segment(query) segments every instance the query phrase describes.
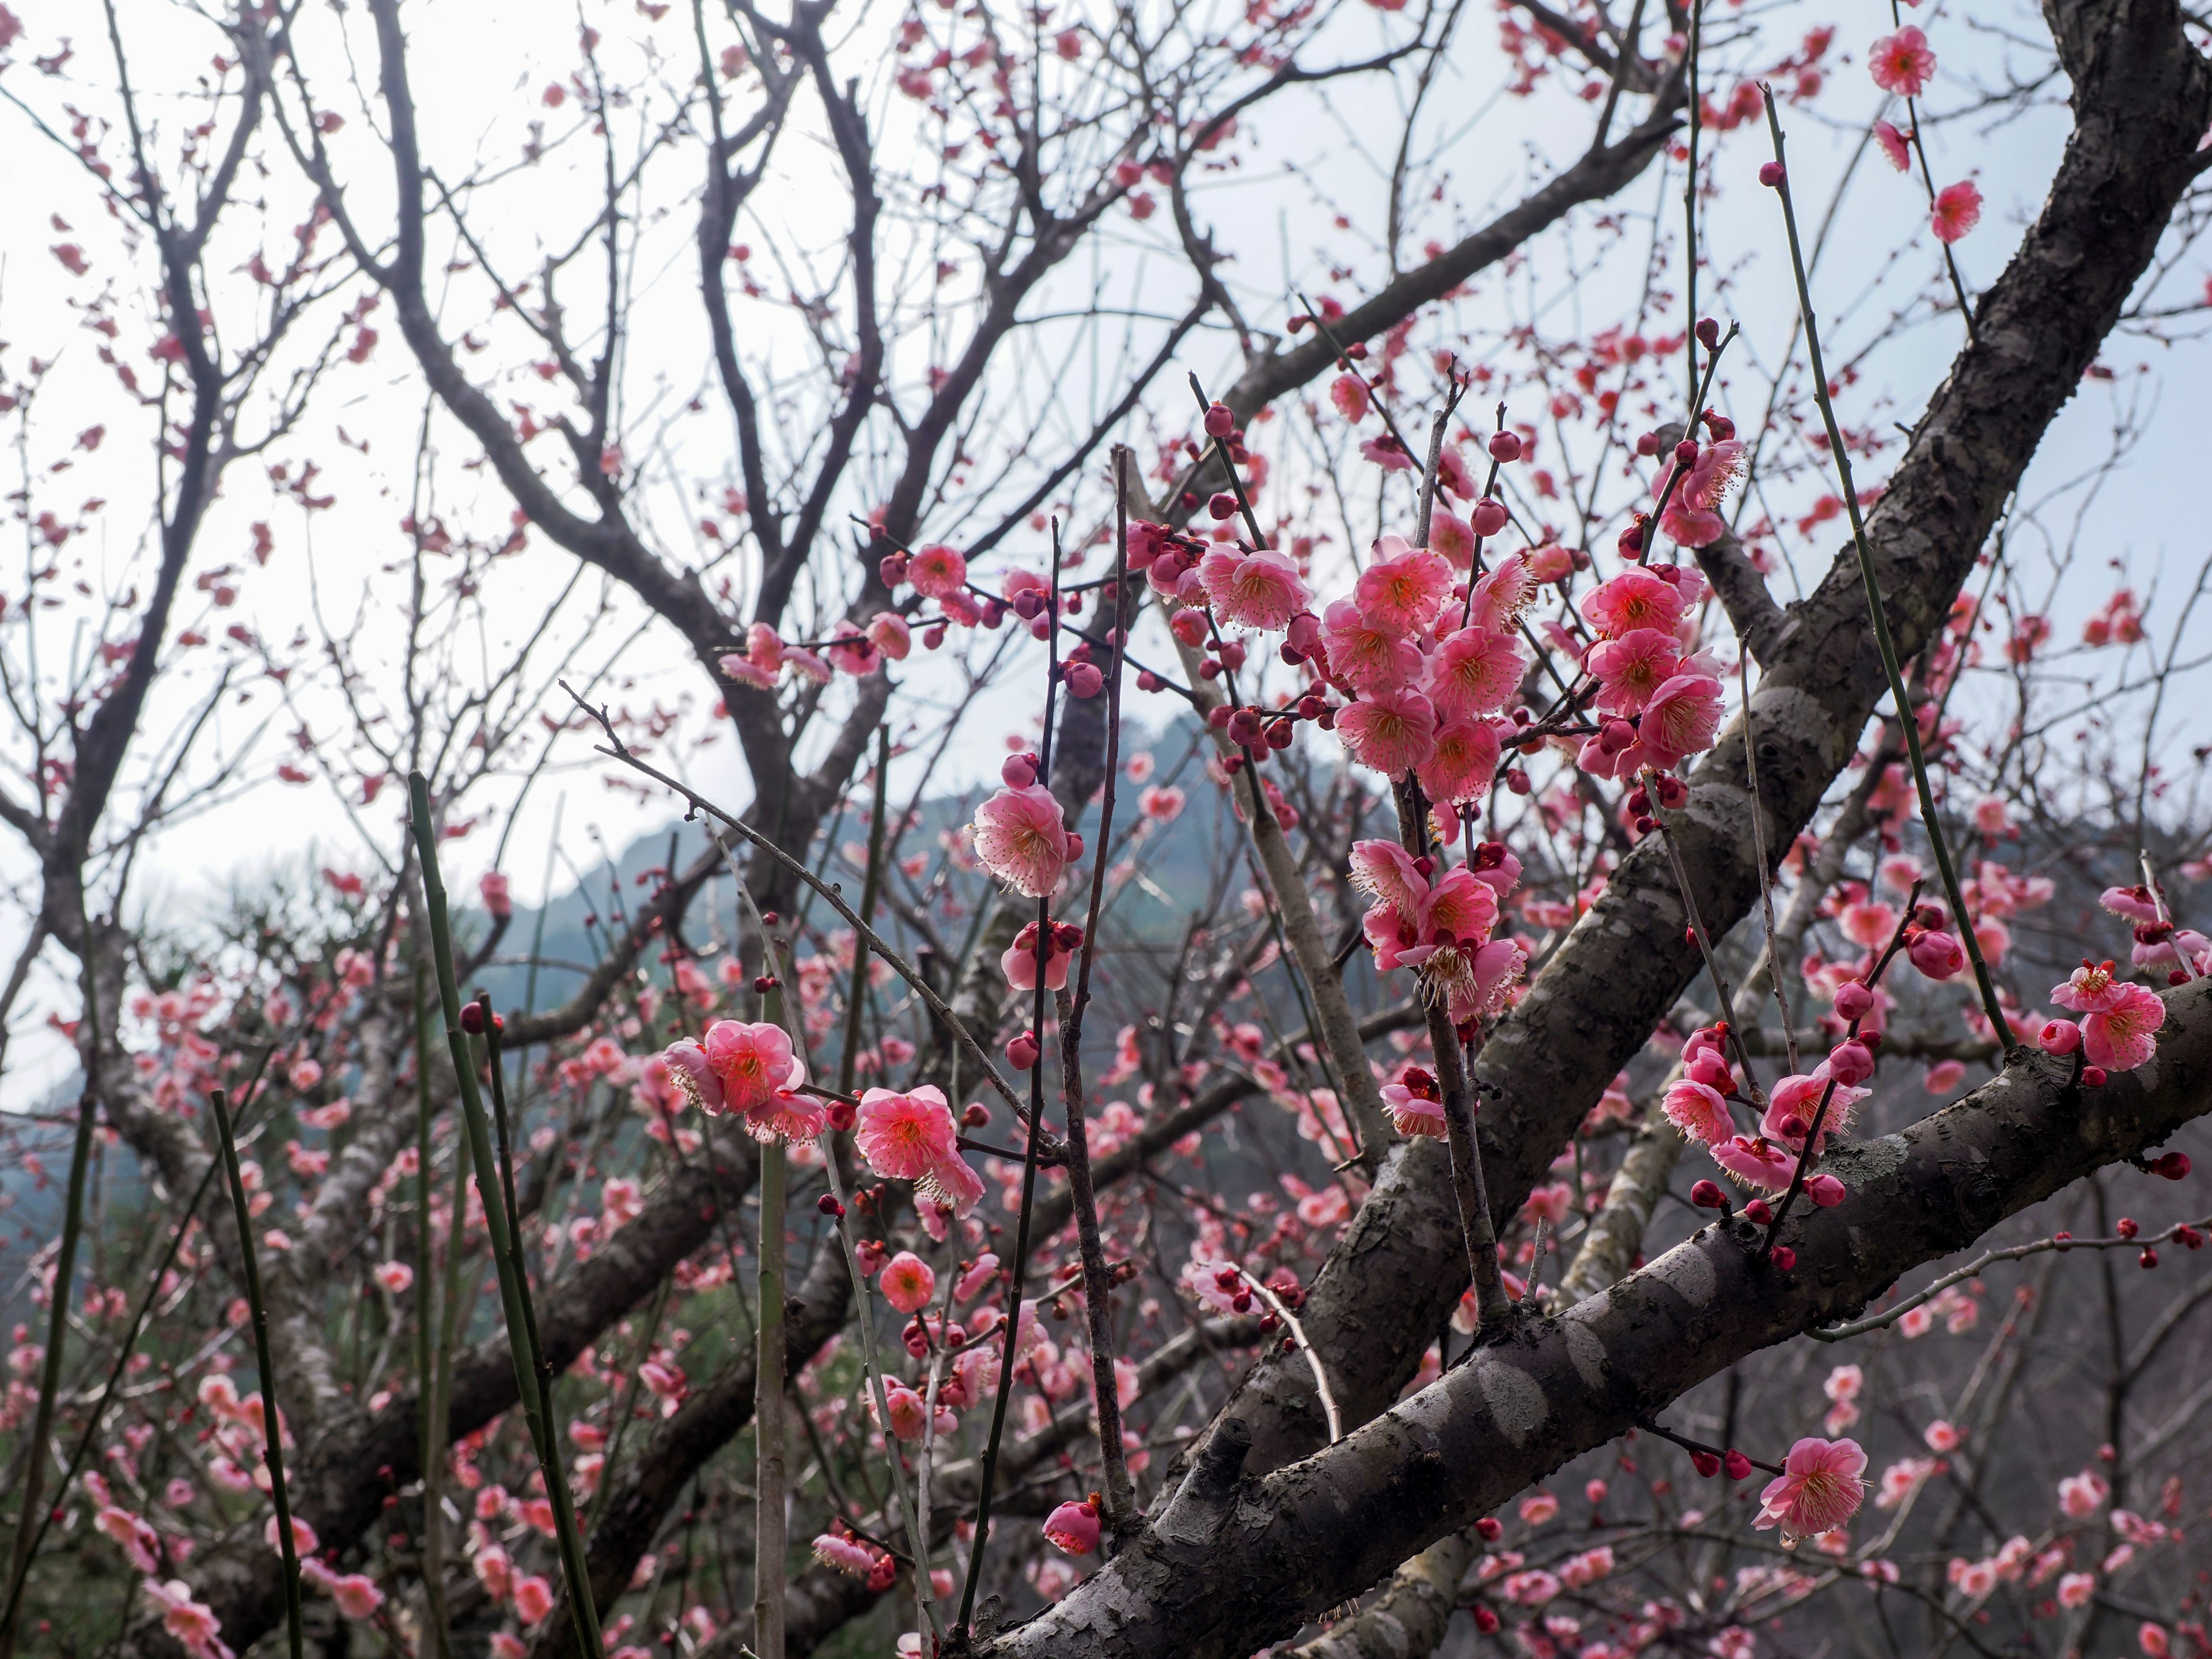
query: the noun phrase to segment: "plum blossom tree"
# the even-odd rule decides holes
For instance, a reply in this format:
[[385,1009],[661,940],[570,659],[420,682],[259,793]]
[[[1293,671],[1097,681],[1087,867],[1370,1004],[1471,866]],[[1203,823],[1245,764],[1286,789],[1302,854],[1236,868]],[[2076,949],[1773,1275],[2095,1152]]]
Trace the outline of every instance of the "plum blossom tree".
[[[2114,588],[2072,539],[2150,422],[2124,408],[2102,456],[2069,412],[2124,338],[2193,345],[2212,77],[2202,21],[2164,0],[2052,1],[1995,50],[1939,12],[1879,26],[1707,5],[1369,4],[1026,8],[608,7],[501,35],[399,0],[170,14],[117,0],[78,41],[0,7],[0,80],[55,236],[9,322],[24,581],[0,611],[15,966],[0,994],[15,1164],[3,1649],[225,1659],[258,1644],[539,1659],[649,1654],[1245,1655],[1751,1653],[1817,1637],[1864,1650],[2209,1651],[2198,1559],[2202,1209],[2186,1146],[2212,1105],[2212,939],[2191,926],[2212,862],[2196,720],[2209,563]],[[196,913],[162,885],[198,845],[269,864]],[[2049,140],[2032,178],[1972,118],[1994,107]],[[1919,180],[1866,180],[1813,142],[1828,130]],[[24,1087],[38,1032],[58,1093]]]

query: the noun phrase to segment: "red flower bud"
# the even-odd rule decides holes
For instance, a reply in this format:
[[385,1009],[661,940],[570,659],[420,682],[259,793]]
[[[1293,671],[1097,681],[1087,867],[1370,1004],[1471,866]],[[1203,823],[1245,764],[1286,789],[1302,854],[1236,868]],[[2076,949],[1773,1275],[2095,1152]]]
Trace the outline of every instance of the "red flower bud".
[[1024,1030],[1006,1045],[1005,1054],[1009,1064],[1018,1072],[1029,1071],[1037,1064],[1041,1053],[1041,1046],[1033,1033]]
[[1698,1207],[1721,1210],[1728,1209],[1728,1200],[1722,1188],[1714,1182],[1709,1179],[1699,1179],[1692,1187],[1691,1195],[1692,1204]]
[[1709,1451],[1692,1450],[1690,1454],[1693,1467],[1701,1476],[1712,1479],[1719,1474],[1723,1467],[1721,1456]]
[[1753,1464],[1747,1455],[1737,1449],[1730,1449],[1725,1454],[1722,1461],[1728,1477],[1731,1481],[1740,1481],[1748,1477],[1753,1471]]
[[1501,463],[1510,463],[1520,459],[1523,452],[1522,441],[1517,434],[1509,430],[1501,430],[1493,434],[1488,441],[1488,452],[1494,459]]
[[834,1194],[826,1192],[818,1196],[817,1207],[820,1213],[833,1218],[842,1218],[845,1213],[845,1207]]
[[1771,1252],[1771,1259],[1775,1267],[1783,1271],[1790,1271],[1796,1267],[1797,1259],[1796,1251],[1790,1246],[1777,1244]]
[[1783,164],[1778,161],[1771,161],[1759,167],[1758,177],[1761,185],[1770,188],[1779,188],[1785,181],[1786,173]]
[[2191,1172],[2191,1164],[2187,1155],[2179,1152],[2170,1152],[2152,1161],[2150,1167],[2152,1172],[2171,1181],[2179,1181],[2186,1178]]
[[1234,430],[1234,418],[1232,411],[1218,402],[1211,404],[1206,411],[1204,417],[1205,430],[1211,438],[1223,439],[1229,437]]
[[1699,319],[1696,325],[1696,337],[1709,350],[1717,349],[1720,337],[1720,329],[1717,320],[1711,318]]

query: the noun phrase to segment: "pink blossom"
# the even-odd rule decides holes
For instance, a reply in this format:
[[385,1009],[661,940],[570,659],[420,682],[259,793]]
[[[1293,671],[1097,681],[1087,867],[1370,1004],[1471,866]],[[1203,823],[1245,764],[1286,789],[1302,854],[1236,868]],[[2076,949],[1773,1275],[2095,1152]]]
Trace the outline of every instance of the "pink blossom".
[[1717,732],[1725,698],[1720,681],[1705,674],[1680,673],[1666,679],[1645,703],[1639,730],[1643,762],[1667,769],[1683,759],[1711,747]]
[[1373,688],[1366,697],[1345,708],[1337,716],[1336,728],[1352,757],[1361,764],[1397,780],[1427,761],[1434,749],[1437,722],[1434,708],[1421,693],[1401,688]]
[[745,649],[742,652],[725,653],[718,659],[718,667],[727,677],[761,690],[775,690],[784,661],[785,647],[775,629],[767,623],[756,622],[749,628]]
[[1417,770],[1422,788],[1432,801],[1443,804],[1477,799],[1489,790],[1494,779],[1500,755],[1500,743],[1495,731],[1486,720],[1463,718],[1450,720],[1437,732],[1431,755]]
[[1511,939],[1493,939],[1477,949],[1454,947],[1437,950],[1425,965],[1432,983],[1446,994],[1448,1014],[1455,1024],[1494,1014],[1507,1004],[1527,958],[1520,945]]
[[[1034,992],[1037,988],[1038,927],[1034,921],[1025,924],[1000,959],[1000,967],[1011,988]],[[1066,988],[1073,952],[1059,945],[1056,928],[1046,939],[1044,989],[1056,991]]]
[[1582,615],[1606,637],[1617,638],[1645,628],[1672,634],[1684,612],[1684,600],[1676,585],[1645,568],[1631,568],[1593,589],[1582,601]]
[[1753,1137],[1739,1134],[1712,1146],[1711,1154],[1723,1170],[1743,1183],[1778,1191],[1786,1189],[1794,1177],[1797,1159],[1794,1153],[1763,1135]]
[[2112,1071],[2130,1071],[2145,1063],[2154,1051],[2156,1034],[2165,1022],[2166,1008],[2161,998],[2146,988],[2128,982],[2115,986],[2115,994],[2106,1007],[2087,1015],[2081,1022],[2083,1051],[2088,1063]]
[[671,1079],[676,1083],[690,1104],[709,1115],[720,1115],[727,1109],[722,1083],[708,1058],[704,1047],[694,1039],[684,1039],[667,1047],[660,1056]]
[[[1793,1152],[1801,1149],[1830,1082],[1830,1064],[1823,1060],[1811,1073],[1786,1076],[1773,1086],[1761,1124],[1763,1134],[1788,1146]],[[1815,1154],[1823,1150],[1829,1137],[1848,1133],[1855,1104],[1869,1095],[1869,1090],[1838,1084],[1829,1098]],[[1801,1124],[1804,1127],[1792,1130],[1792,1124]]]
[[[948,1209],[955,1218],[968,1216],[984,1193],[982,1182],[963,1159],[955,1154],[933,1163],[916,1183],[926,1197]],[[932,1215],[927,1206],[923,1206],[925,1225],[940,1242],[945,1234],[932,1224]]]
[[1519,1518],[1530,1526],[1541,1526],[1554,1519],[1559,1512],[1559,1502],[1555,1495],[1540,1488],[1523,1498],[1518,1507]]
[[1443,556],[1455,571],[1464,572],[1471,568],[1475,540],[1471,526],[1439,501],[1433,508],[1430,529],[1429,550]]
[[768,1022],[749,1023],[720,1019],[709,1026],[702,1046],[708,1063],[721,1084],[726,1107],[748,1111],[768,1106],[777,1094],[803,1078],[803,1064],[797,1058],[788,1033],[780,1025]]
[[350,1620],[362,1620],[372,1617],[385,1600],[384,1593],[366,1574],[355,1573],[331,1577],[325,1587],[344,1617]]
[[912,1315],[927,1304],[935,1289],[935,1275],[927,1264],[910,1251],[901,1251],[885,1264],[878,1279],[886,1300],[899,1312]]
[[1184,792],[1176,786],[1149,786],[1139,796],[1139,809],[1148,818],[1161,823],[1170,823],[1179,816],[1186,802]]
[[1660,526],[1662,532],[1682,545],[1693,548],[1706,545],[1722,535],[1726,526],[1716,510],[1741,473],[1746,453],[1741,440],[1727,439],[1704,447],[1686,471],[1678,463],[1662,473],[1654,488],[1655,501],[1665,489],[1667,477],[1674,471],[1681,474],[1668,498]]
[[936,544],[923,547],[914,553],[907,563],[907,579],[917,593],[939,600],[961,592],[967,580],[967,566],[963,556],[950,547]]
[[1601,641],[1585,656],[1584,667],[1601,682],[1601,690],[1595,706],[1605,713],[1638,714],[1663,684],[1676,675],[1680,659],[1677,642],[1673,634],[1650,628],[1633,630],[1618,638]]
[[2094,1574],[2084,1572],[2064,1574],[2059,1580],[2057,1598],[2062,1606],[2075,1610],[2088,1604],[2094,1593],[2095,1581]]
[[[886,1380],[884,1395],[891,1435],[901,1441],[920,1442],[927,1428],[926,1401],[920,1392],[899,1382]],[[872,1393],[868,1401],[872,1418],[877,1415],[875,1398]]]
[[939,1164],[957,1160],[954,1118],[942,1091],[927,1084],[904,1094],[877,1087],[865,1091],[856,1114],[855,1142],[876,1174],[885,1178],[921,1182]]
[[213,1609],[192,1599],[190,1586],[181,1580],[162,1582],[149,1578],[142,1582],[147,1598],[161,1608],[163,1629],[198,1659],[233,1659],[232,1651],[220,1638],[220,1622]]
[[811,1547],[817,1559],[825,1565],[858,1578],[866,1578],[874,1569],[877,1558],[872,1551],[855,1540],[835,1533],[825,1533],[814,1537]]
[[1522,613],[1535,598],[1540,585],[1532,573],[1528,558],[1517,552],[1498,562],[1488,574],[1477,580],[1472,592],[1467,623],[1504,634],[1517,627]]
[[1463,865],[1452,870],[1432,887],[1422,901],[1417,925],[1421,938],[1428,943],[1442,945],[1471,945],[1488,939],[1499,914],[1496,890]]
[[99,1508],[93,1525],[119,1545],[133,1567],[142,1573],[151,1573],[160,1569],[160,1535],[149,1523],[134,1513],[111,1504]]
[[1947,244],[1956,243],[1978,226],[1984,204],[1980,191],[1972,180],[1952,184],[1937,193],[1930,215],[1931,228],[1937,238]]
[[1885,120],[1877,120],[1873,125],[1873,135],[1878,146],[1894,170],[1901,173],[1908,171],[1910,163],[1906,139],[1896,126]]
[[1476,624],[1454,631],[1444,638],[1430,662],[1426,691],[1440,717],[1449,721],[1493,714],[1502,709],[1518,689],[1527,663],[1518,643],[1504,632]]
[[1959,939],[1946,930],[1932,929],[1915,933],[1907,945],[1907,957],[1916,969],[1928,978],[1940,981],[1954,976],[1966,967],[1966,957]]
[[1762,1530],[1779,1524],[1786,1538],[1810,1537],[1844,1525],[1861,1505],[1866,1489],[1862,1477],[1868,1458],[1856,1442],[1847,1439],[1831,1441],[1808,1437],[1796,1442],[1785,1460],[1784,1473],[1769,1484],[1761,1493],[1761,1511],[1754,1524]]
[[2119,1006],[2127,988],[2115,979],[2111,960],[2095,965],[2085,960],[2067,981],[2053,988],[2050,997],[2062,1006],[2083,1013],[2100,1012]]
[[1376,562],[1359,575],[1354,588],[1355,601],[1364,616],[1375,626],[1408,634],[1425,628],[1434,620],[1450,592],[1452,573],[1449,562],[1437,553],[1411,548],[1397,536],[1385,535],[1377,540]]
[[1332,675],[1346,688],[1363,692],[1372,688],[1401,687],[1417,681],[1424,662],[1420,648],[1401,632],[1372,623],[1352,600],[1341,599],[1328,606],[1322,620],[1322,640]]
[[1355,889],[1377,904],[1386,906],[1409,921],[1415,919],[1428,890],[1428,882],[1416,868],[1412,855],[1395,842],[1370,838],[1353,842],[1348,860],[1352,883]]
[[1899,96],[1914,99],[1923,90],[1936,70],[1936,60],[1923,32],[1916,26],[1906,26],[1893,34],[1876,40],[1868,58],[1869,71],[1878,87]]
[[2069,1518],[2078,1520],[2087,1518],[2104,1504],[2110,1494],[2109,1484],[2093,1471],[2085,1472],[2062,1479],[2057,1488],[2061,1510]]
[[1101,1531],[1099,1512],[1088,1501],[1064,1503],[1053,1510],[1045,1522],[1043,1529],[1047,1538],[1063,1552],[1073,1556],[1089,1555],[1097,1546]]
[[1667,1090],[1661,1104],[1665,1115],[1682,1134],[1712,1146],[1729,1139],[1735,1134],[1734,1120],[1723,1096],[1713,1087],[1685,1078],[1677,1081]]
[[1397,1131],[1401,1135],[1440,1137],[1446,1135],[1447,1125],[1435,1079],[1418,1067],[1409,1067],[1399,1081],[1382,1086],[1381,1097]]
[[526,1627],[538,1624],[550,1614],[553,1605],[553,1596],[548,1580],[542,1576],[530,1575],[517,1578],[513,1583],[513,1598],[518,1617]]
[[978,808],[973,826],[975,846],[979,859],[994,875],[1024,896],[1036,899],[1052,893],[1073,854],[1060,806],[1048,787],[1039,783],[1019,789],[1002,788]]
[[1364,382],[1358,376],[1348,372],[1340,374],[1331,383],[1328,393],[1331,402],[1346,421],[1356,423],[1363,418],[1369,407],[1369,394]]
[[1202,559],[1198,570],[1218,620],[1224,624],[1277,632],[1287,628],[1290,617],[1306,607],[1310,597],[1294,565],[1283,554],[1268,549],[1242,555],[1235,549],[1216,549]]
[[414,1269],[407,1264],[395,1261],[380,1263],[372,1270],[372,1275],[380,1285],[391,1293],[397,1295],[407,1291],[414,1280]]

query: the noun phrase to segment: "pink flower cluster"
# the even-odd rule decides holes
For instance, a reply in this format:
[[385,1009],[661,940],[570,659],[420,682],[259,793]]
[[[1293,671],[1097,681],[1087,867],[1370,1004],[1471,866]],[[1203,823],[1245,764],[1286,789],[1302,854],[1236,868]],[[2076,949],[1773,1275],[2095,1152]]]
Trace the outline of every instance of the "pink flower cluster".
[[855,1124],[855,1143],[876,1175],[885,1178],[913,1182],[928,1202],[921,1206],[923,1218],[933,1237],[943,1239],[946,1217],[965,1217],[982,1197],[983,1184],[959,1153],[955,1118],[942,1090],[927,1084],[904,1094],[884,1088],[870,1088],[861,1096]]
[[734,1111],[742,1114],[748,1131],[759,1139],[811,1140],[820,1134],[826,1121],[826,1103],[797,1091],[805,1081],[805,1064],[793,1050],[789,1034],[775,1024],[720,1020],[709,1026],[703,1041],[686,1039],[668,1046],[660,1056],[671,1077],[690,1103],[710,1116]]
[[[1395,842],[1368,840],[1354,843],[1350,859],[1352,884],[1371,902],[1361,924],[1378,969],[1387,972],[1401,965],[1419,969],[1427,988],[1443,999],[1455,1024],[1477,1018],[1502,1007],[1526,959],[1517,942],[1491,938],[1498,919],[1499,901],[1517,884],[1521,865],[1500,843],[1483,843],[1472,863],[1462,863],[1431,883],[1437,868],[1431,858],[1414,858]],[[1410,1118],[1425,1116],[1409,1099],[1397,1109]]]

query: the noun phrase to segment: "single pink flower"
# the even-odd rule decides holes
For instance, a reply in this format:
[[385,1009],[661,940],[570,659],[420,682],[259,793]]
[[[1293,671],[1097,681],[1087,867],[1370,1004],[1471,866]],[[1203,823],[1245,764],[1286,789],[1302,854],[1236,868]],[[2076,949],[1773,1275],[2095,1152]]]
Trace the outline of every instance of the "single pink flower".
[[1638,732],[1644,763],[1668,769],[1688,757],[1712,746],[1724,708],[1724,693],[1719,680],[1705,674],[1674,674],[1662,683],[1645,704]]
[[1387,534],[1378,539],[1375,550],[1377,560],[1359,575],[1354,589],[1355,603],[1372,625],[1407,634],[1429,626],[1449,595],[1453,574],[1449,562],[1438,553],[1410,548],[1401,538]]
[[1847,1523],[1863,1503],[1867,1486],[1862,1478],[1868,1460],[1863,1449],[1852,1439],[1830,1441],[1810,1437],[1796,1441],[1784,1462],[1784,1473],[1768,1484],[1761,1493],[1761,1511],[1754,1524],[1762,1530],[1779,1525],[1787,1538],[1813,1537]]
[[[709,1026],[702,1045],[708,1065],[720,1082],[726,1109],[747,1111],[771,1107],[777,1095],[804,1079],[804,1066],[794,1054],[789,1034],[776,1024],[719,1020]],[[680,1084],[685,1074],[673,1060],[672,1064]]]
[[1488,574],[1476,580],[1471,594],[1468,623],[1508,634],[1516,627],[1522,611],[1535,598],[1541,585],[1534,574],[1528,556],[1517,552],[1498,562]]
[[161,1566],[159,1534],[150,1524],[137,1515],[112,1504],[99,1508],[93,1525],[119,1545],[134,1568],[143,1573],[153,1573]]
[[336,1603],[341,1614],[349,1620],[363,1620],[372,1617],[385,1601],[384,1593],[366,1574],[332,1575],[325,1587]]
[[480,896],[487,914],[496,919],[511,916],[513,908],[510,885],[507,877],[496,870],[486,872],[480,879],[479,886]]
[[394,1261],[380,1263],[372,1269],[372,1275],[380,1285],[390,1293],[401,1294],[409,1289],[414,1280],[414,1269],[405,1263]]
[[728,1109],[722,1084],[700,1042],[686,1038],[668,1046],[660,1057],[671,1078],[694,1107],[710,1115],[720,1115]]
[[1937,62],[1923,32],[1916,26],[1906,26],[1893,34],[1876,40],[1869,55],[1869,70],[1877,86],[1900,97],[1915,98],[1923,90],[1934,74]]
[[941,599],[961,592],[967,579],[967,566],[963,556],[950,547],[932,544],[917,550],[908,560],[906,578],[918,593],[929,598]]
[[1437,723],[1434,708],[1425,696],[1403,689],[1376,688],[1360,701],[1346,706],[1337,716],[1335,728],[1353,760],[1396,780],[1427,761],[1433,751]]
[[1382,1086],[1380,1095],[1400,1135],[1443,1137],[1448,1131],[1437,1080],[1422,1068],[1408,1066],[1398,1081]]
[[746,647],[743,652],[725,653],[717,661],[721,672],[733,679],[763,690],[775,690],[784,662],[784,645],[774,628],[764,623],[754,623],[749,629]]
[[1583,599],[1581,607],[1583,617],[1607,637],[1616,639],[1641,629],[1654,629],[1672,635],[1685,610],[1683,597],[1675,584],[1648,568],[1632,567],[1597,586]]
[[1149,819],[1159,823],[1170,823],[1180,815],[1187,800],[1183,790],[1171,785],[1146,787],[1139,797],[1139,809]]
[[1088,1555],[1097,1547],[1101,1532],[1099,1512],[1087,1501],[1080,1503],[1063,1503],[1050,1513],[1044,1524],[1044,1534],[1055,1546],[1070,1555]]
[[1356,423],[1363,418],[1369,407],[1369,394],[1364,382],[1358,376],[1348,372],[1338,376],[1330,385],[1329,396],[1332,403],[1346,420]]
[[1976,228],[1981,216],[1983,199],[1977,185],[1970,179],[1948,185],[1937,193],[1930,216],[1931,229],[1938,239],[1947,244],[1956,243]]
[[867,1547],[853,1540],[834,1533],[824,1533],[815,1537],[811,1547],[817,1559],[825,1565],[854,1577],[865,1579],[874,1570],[876,1557]]
[[232,1650],[221,1640],[219,1619],[211,1608],[192,1599],[190,1586],[181,1580],[159,1581],[150,1578],[142,1581],[146,1597],[161,1609],[162,1628],[197,1659],[233,1659]]
[[1473,949],[1462,946],[1437,949],[1425,963],[1431,980],[1445,994],[1447,1013],[1455,1024],[1495,1014],[1508,1004],[1527,958],[1520,945],[1510,938],[1496,939]]
[[1606,713],[1633,714],[1641,712],[1658,689],[1675,675],[1680,664],[1679,645],[1672,633],[1648,628],[1633,630],[1618,638],[1601,641],[1587,652],[1583,666],[1601,683],[1596,708]]
[[1491,787],[1500,757],[1500,743],[1496,732],[1486,720],[1459,719],[1449,721],[1437,731],[1430,759],[1417,769],[1422,788],[1434,803],[1454,803],[1480,799]]
[[1322,618],[1322,640],[1331,673],[1340,683],[1358,692],[1375,688],[1401,687],[1417,682],[1424,662],[1420,648],[1400,632],[1371,623],[1352,600],[1340,599],[1329,605]]
[[541,1576],[529,1575],[517,1578],[513,1583],[513,1597],[518,1618],[526,1627],[538,1624],[549,1615],[553,1607],[553,1595],[547,1579]]
[[1439,945],[1478,945],[1489,939],[1498,915],[1498,894],[1464,865],[1449,872],[1431,889],[1423,900],[1417,927],[1424,942]]
[[[1829,1063],[1824,1060],[1811,1073],[1787,1076],[1775,1085],[1760,1125],[1764,1135],[1787,1146],[1793,1153],[1802,1147],[1805,1136],[1819,1111],[1829,1079]],[[1848,1132],[1854,1106],[1872,1091],[1863,1088],[1838,1085],[1829,1099],[1815,1152],[1822,1151],[1830,1137]],[[1802,1123],[1802,1129],[1791,1129],[1792,1123]]]
[[1448,721],[1497,714],[1516,692],[1527,665],[1518,642],[1504,632],[1477,624],[1459,629],[1444,637],[1430,662],[1426,691],[1440,716]]
[[1430,550],[1443,556],[1455,571],[1465,572],[1471,568],[1475,539],[1471,526],[1439,501],[1433,509],[1430,530]]
[[1060,804],[1043,784],[1033,784],[1023,789],[1003,788],[978,807],[972,829],[977,856],[992,873],[1024,896],[1034,898],[1048,896],[1054,889],[1072,854]]
[[[1037,988],[1038,925],[1033,921],[1025,924],[1000,959],[1000,967],[1011,988],[1033,992]],[[1060,946],[1054,937],[1046,941],[1044,989],[1054,991],[1066,989],[1073,952]]]
[[[943,1207],[957,1218],[967,1216],[981,1199],[984,1190],[981,1180],[957,1152],[933,1162],[916,1183],[926,1200]],[[925,1227],[941,1243],[945,1234],[931,1223],[935,1218],[925,1204],[923,1207]]]
[[[899,1382],[886,1380],[885,1395],[890,1433],[899,1440],[916,1443],[922,1438],[927,1425],[927,1405],[921,1393]],[[868,1401],[872,1417],[877,1416],[875,1398],[871,1392]]]
[[1216,549],[1202,559],[1198,570],[1218,619],[1224,624],[1278,632],[1286,629],[1291,617],[1306,607],[1310,595],[1291,561],[1280,553],[1267,549],[1243,555],[1233,549]]
[[919,1182],[930,1175],[934,1165],[957,1159],[954,1117],[941,1090],[926,1084],[905,1094],[875,1087],[865,1091],[856,1114],[855,1142],[878,1176]]
[[1907,957],[1916,969],[1927,977],[1939,981],[1953,977],[1964,969],[1967,960],[1963,947],[1956,937],[1945,930],[1933,929],[1914,934],[1907,944]]
[[1735,1133],[1734,1120],[1723,1096],[1714,1087],[1685,1078],[1669,1086],[1662,1102],[1664,1115],[1685,1135],[1711,1146],[1729,1139]]
[[1762,1135],[1753,1137],[1739,1134],[1713,1145],[1710,1151],[1716,1163],[1739,1182],[1778,1191],[1787,1189],[1794,1176],[1797,1160],[1795,1153]]
[[2114,963],[2109,960],[2097,965],[2085,960],[2067,981],[2052,988],[2051,998],[2061,1006],[2081,1013],[2100,1012],[2118,1006],[2124,994],[2124,985],[2114,978]]
[[2116,997],[2103,1008],[2087,1015],[2081,1022],[2082,1047],[2087,1063],[2112,1071],[2130,1071],[2148,1061],[2155,1049],[2156,1034],[2165,1022],[2166,1010],[2161,998],[2147,988],[2125,982],[2116,987]]
[[886,1300],[900,1313],[912,1315],[928,1304],[935,1288],[935,1275],[929,1266],[912,1252],[902,1250],[884,1266],[878,1280]]
[[1873,125],[1873,137],[1894,170],[1901,173],[1909,170],[1910,161],[1906,138],[1895,125],[1885,120],[1877,120]]
[[1413,857],[1395,841],[1369,839],[1353,842],[1349,857],[1350,877],[1353,888],[1376,903],[1387,907],[1410,921],[1415,920],[1428,890],[1428,881],[1416,867]]

